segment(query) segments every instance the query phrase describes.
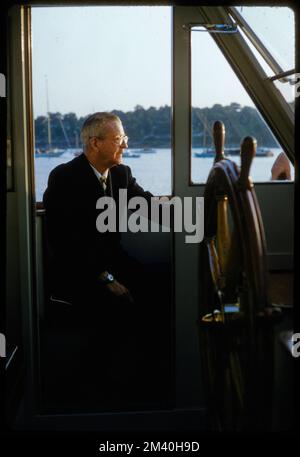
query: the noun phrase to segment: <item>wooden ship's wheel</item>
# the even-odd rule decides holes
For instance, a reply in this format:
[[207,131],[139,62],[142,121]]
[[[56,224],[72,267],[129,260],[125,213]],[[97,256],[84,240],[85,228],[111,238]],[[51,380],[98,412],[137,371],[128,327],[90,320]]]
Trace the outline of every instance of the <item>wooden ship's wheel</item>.
[[274,324],[280,316],[280,311],[269,303],[268,294],[265,238],[263,225],[259,207],[249,172],[256,150],[256,139],[247,136],[241,144],[241,169],[224,155],[225,128],[223,122],[217,121],[214,125],[213,132],[216,154],[214,164],[211,170],[205,187],[204,202],[205,232],[200,255],[200,314],[199,321],[200,351],[202,358],[202,368],[211,428],[218,430],[267,430],[271,428],[272,422],[273,387],[273,332]]

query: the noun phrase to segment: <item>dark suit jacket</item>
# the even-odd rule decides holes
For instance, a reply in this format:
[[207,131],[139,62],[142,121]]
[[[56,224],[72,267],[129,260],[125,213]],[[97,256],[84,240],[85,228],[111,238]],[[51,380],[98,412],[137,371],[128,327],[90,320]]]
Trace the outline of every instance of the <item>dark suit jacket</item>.
[[[97,281],[97,277],[102,271],[107,270],[113,272],[122,255],[120,244],[120,233],[100,233],[96,227],[96,220],[101,210],[96,209],[96,201],[105,194],[85,155],[83,153],[69,162],[58,166],[49,174],[48,185],[43,197],[43,201],[46,212],[46,232],[52,261],[54,277],[54,291],[73,296],[85,289],[92,287]],[[145,192],[136,182],[132,176],[130,168],[124,165],[119,165],[110,169],[108,176],[106,194],[113,197],[116,203],[117,215],[119,210],[119,189],[127,189],[128,199],[137,196],[144,196],[149,202],[153,195],[149,192]]]

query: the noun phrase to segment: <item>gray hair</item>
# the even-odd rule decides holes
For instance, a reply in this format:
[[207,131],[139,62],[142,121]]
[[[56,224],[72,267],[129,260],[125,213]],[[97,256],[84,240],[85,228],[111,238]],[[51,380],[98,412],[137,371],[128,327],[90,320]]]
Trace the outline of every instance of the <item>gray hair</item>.
[[106,133],[106,127],[108,123],[113,122],[122,122],[118,116],[108,112],[97,112],[87,117],[83,124],[81,131],[81,139],[84,147],[86,147],[90,138],[95,137],[103,138]]

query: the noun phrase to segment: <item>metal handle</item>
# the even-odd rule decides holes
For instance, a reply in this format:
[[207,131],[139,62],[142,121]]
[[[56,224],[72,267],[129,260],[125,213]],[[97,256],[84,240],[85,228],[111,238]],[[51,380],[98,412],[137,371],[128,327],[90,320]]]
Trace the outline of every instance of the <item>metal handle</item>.
[[[237,26],[236,24],[220,24],[200,23],[190,23],[186,24],[183,24],[183,29],[188,30],[203,32],[216,33],[235,33],[238,31]],[[201,29],[196,28],[201,26]]]

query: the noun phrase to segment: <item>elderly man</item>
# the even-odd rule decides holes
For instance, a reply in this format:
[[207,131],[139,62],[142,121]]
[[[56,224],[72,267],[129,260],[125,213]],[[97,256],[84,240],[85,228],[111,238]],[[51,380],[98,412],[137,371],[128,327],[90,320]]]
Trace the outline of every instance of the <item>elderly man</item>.
[[95,113],[87,118],[83,125],[81,135],[84,148],[84,153],[65,164],[58,165],[49,175],[48,186],[44,194],[43,201],[46,212],[46,224],[50,248],[53,257],[54,289],[55,294],[75,303],[98,296],[102,294],[117,297],[123,300],[131,300],[130,294],[126,286],[118,278],[128,271],[128,264],[129,260],[121,248],[120,243],[120,235],[118,231],[101,233],[97,230],[96,221],[99,210],[95,208],[97,200],[106,195],[113,198],[118,209],[119,201],[119,189],[126,189],[128,199],[140,195],[150,202],[152,194],[143,190],[132,176],[130,168],[122,164],[122,155],[128,140],[119,117],[109,113]]
[[[100,197],[111,196],[119,208],[119,189],[126,189],[128,198],[142,196],[150,203],[152,194],[143,190],[132,176],[130,168],[122,164],[122,155],[128,140],[119,117],[109,113],[95,113],[87,118],[83,125],[81,135],[84,148],[83,153],[69,162],[57,166],[49,175],[48,186],[44,194],[43,201],[46,212],[46,229],[49,252],[52,262],[52,294],[57,297],[60,303],[66,302],[72,304],[69,326],[76,325],[80,329],[88,328],[87,337],[90,341],[89,347],[92,352],[83,356],[85,364],[84,377],[93,380],[102,401],[110,391],[116,399],[116,392],[121,392],[125,375],[137,389],[141,360],[150,360],[145,353],[145,325],[150,320],[143,318],[143,312],[149,309],[145,303],[149,295],[142,284],[143,278],[142,269],[122,250],[119,231],[99,233],[96,226],[96,220],[99,215],[96,203]],[[75,368],[68,367],[71,379],[75,380],[74,374]],[[63,396],[69,393],[73,381],[68,383]],[[100,389],[106,379],[106,387],[104,391]],[[91,400],[94,404],[96,395],[94,391]],[[146,299],[141,298],[141,288]]]

